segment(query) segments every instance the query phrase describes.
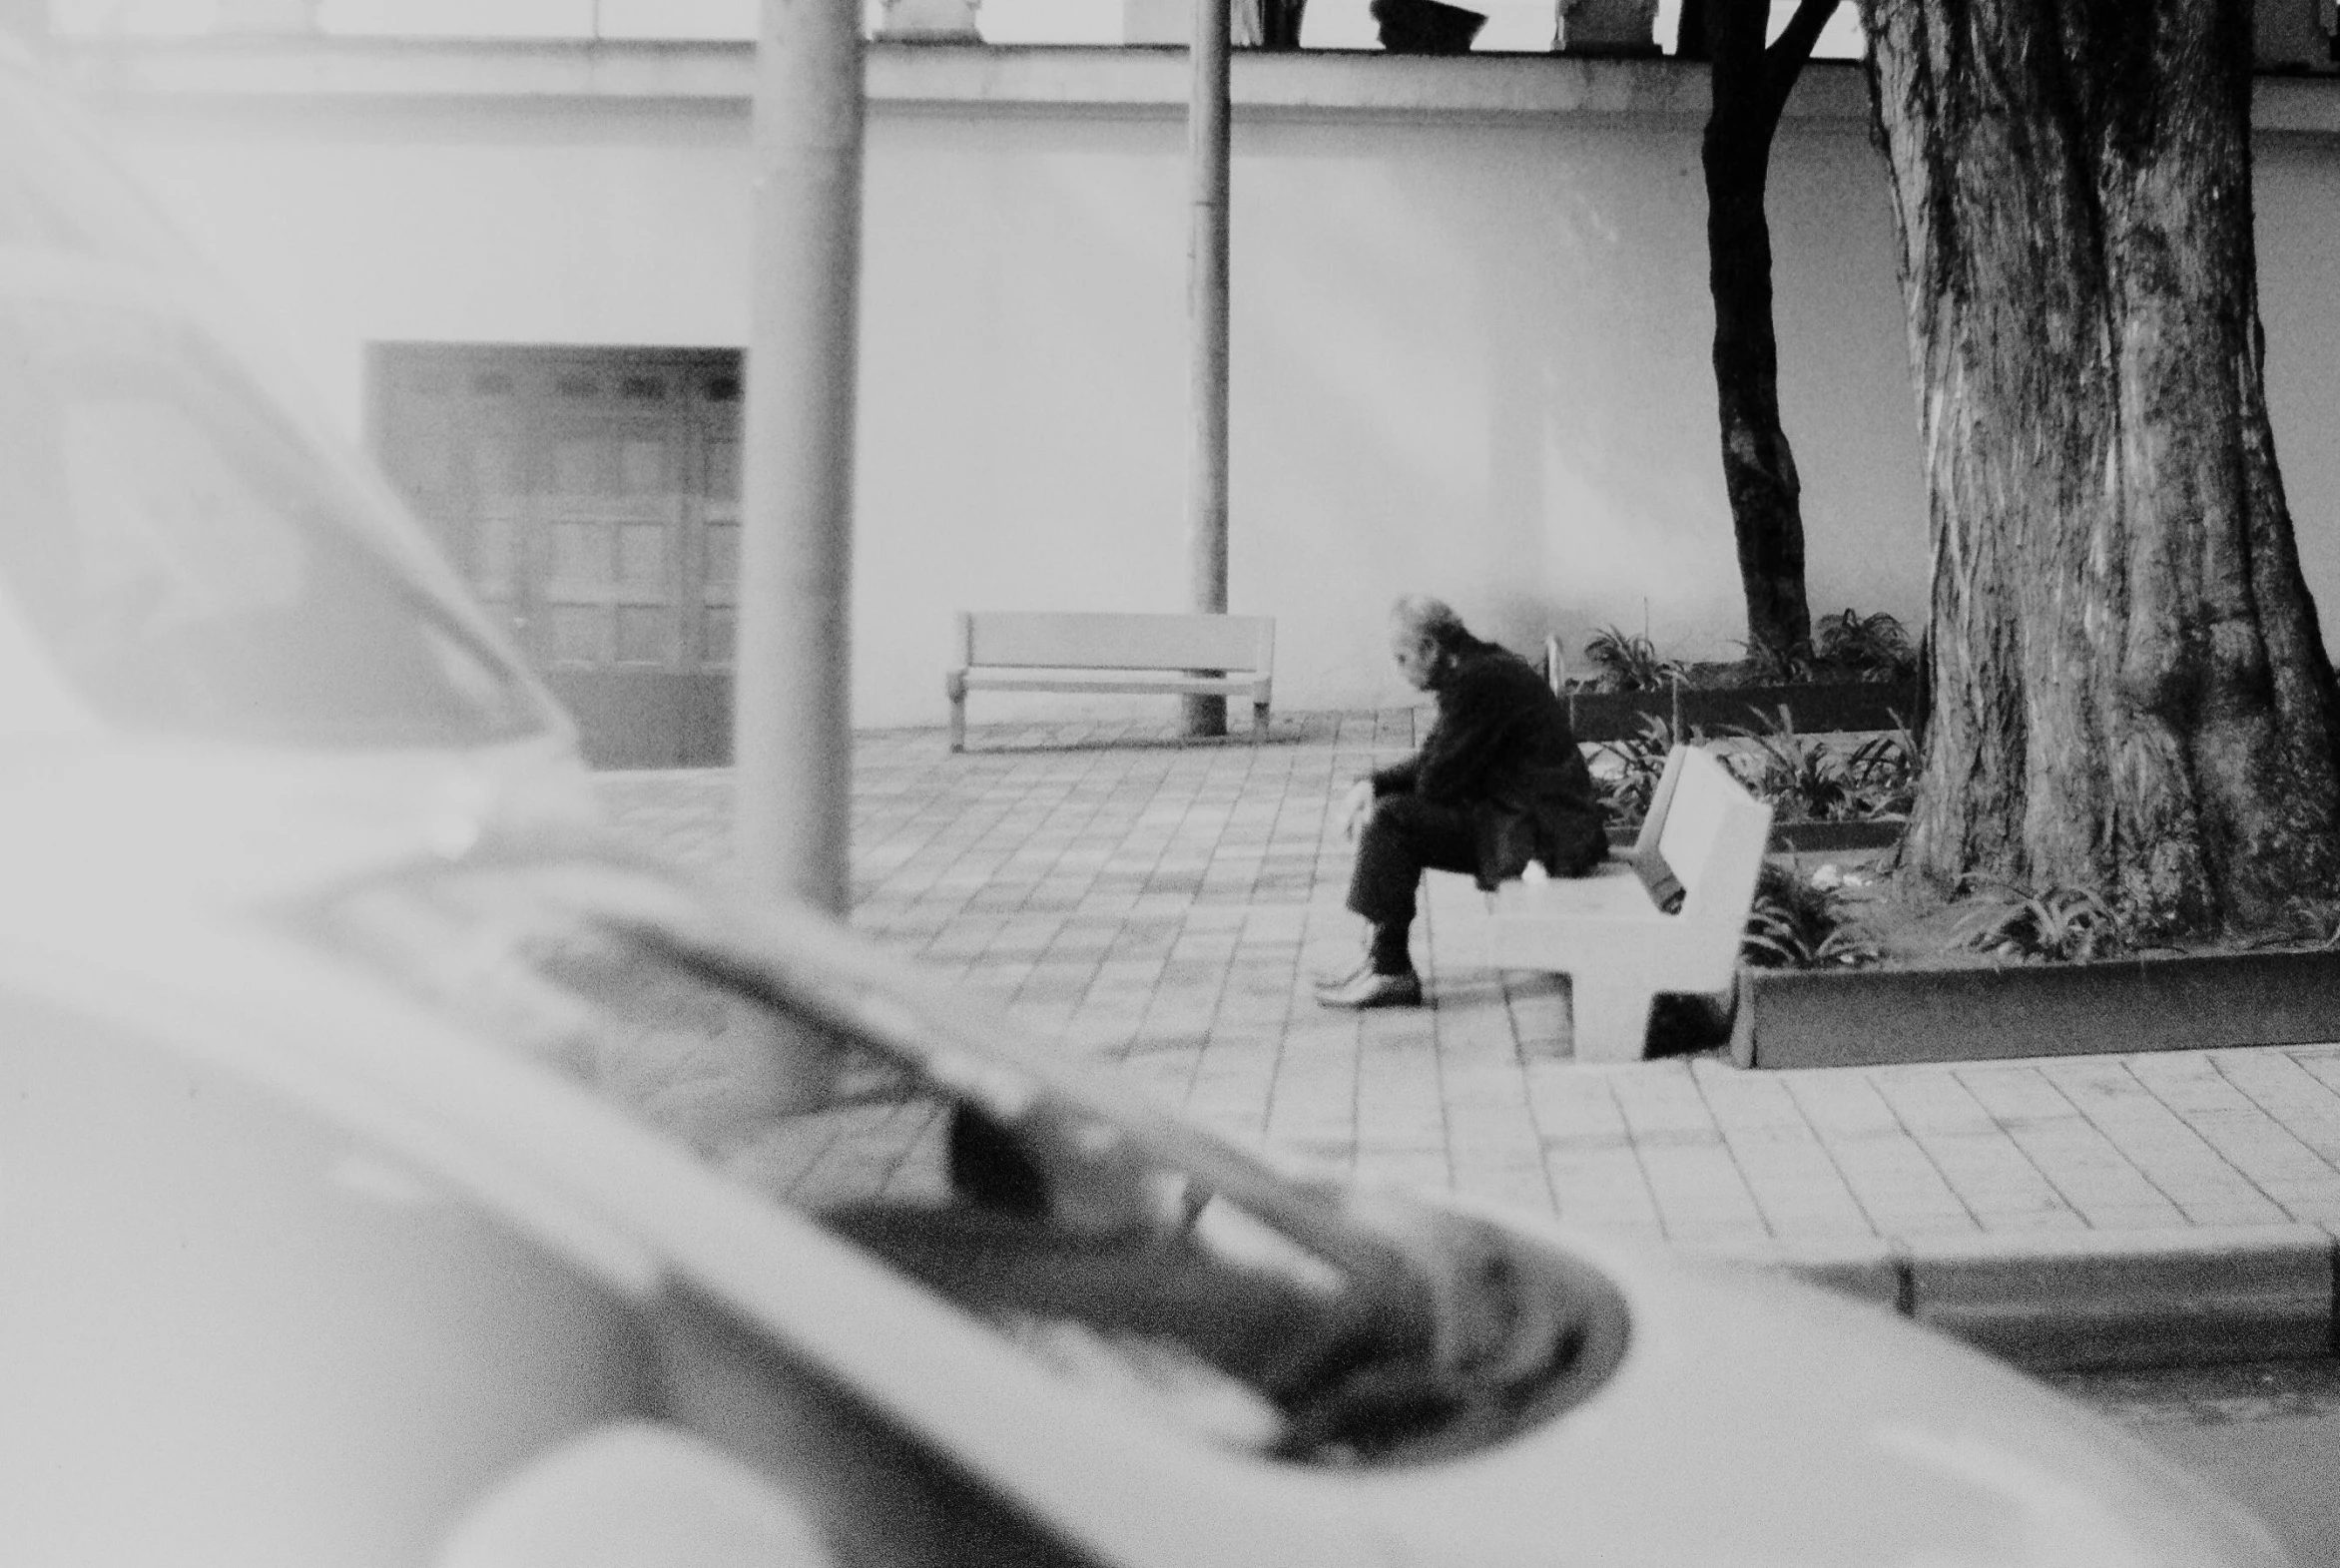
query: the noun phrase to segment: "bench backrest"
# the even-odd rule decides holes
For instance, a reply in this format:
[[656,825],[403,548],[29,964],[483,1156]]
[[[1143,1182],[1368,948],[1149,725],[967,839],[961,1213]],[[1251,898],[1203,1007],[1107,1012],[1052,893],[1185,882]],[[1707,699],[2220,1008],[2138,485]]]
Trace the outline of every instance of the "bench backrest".
[[1678,747],[1669,755],[1666,770],[1652,803],[1651,822],[1656,827],[1656,847],[1687,891],[1680,914],[1684,920],[1712,922],[1730,927],[1733,952],[1752,900],[1768,838],[1772,807],[1750,795],[1717,757],[1695,747]]
[[1201,614],[1098,613],[960,613],[960,656],[965,665],[1079,669],[1270,671],[1273,665],[1274,618],[1268,617]]

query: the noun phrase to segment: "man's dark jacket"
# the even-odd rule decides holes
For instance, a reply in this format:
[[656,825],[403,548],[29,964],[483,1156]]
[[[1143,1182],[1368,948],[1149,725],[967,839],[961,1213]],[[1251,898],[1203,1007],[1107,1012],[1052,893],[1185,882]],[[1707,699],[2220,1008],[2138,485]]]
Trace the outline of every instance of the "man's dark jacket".
[[1606,856],[1605,815],[1590,774],[1570,728],[1565,707],[1528,663],[1502,648],[1466,636],[1453,648],[1432,688],[1438,700],[1439,718],[1416,756],[1372,775],[1376,795],[1410,791],[1431,802],[1464,809],[1471,823],[1477,883],[1485,890],[1520,874],[1529,858],[1539,859],[1553,875],[1581,875]]

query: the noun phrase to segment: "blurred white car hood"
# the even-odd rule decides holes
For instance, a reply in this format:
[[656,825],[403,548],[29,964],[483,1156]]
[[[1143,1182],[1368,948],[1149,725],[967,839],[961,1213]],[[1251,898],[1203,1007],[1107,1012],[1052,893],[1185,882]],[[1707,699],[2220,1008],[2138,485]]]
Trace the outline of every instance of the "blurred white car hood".
[[588,825],[594,818],[589,784],[565,730],[469,750],[371,750],[302,752],[97,737],[0,746],[0,856],[10,868],[12,897],[0,904],[0,920],[37,922],[73,908],[176,905],[224,912],[309,891],[330,882],[427,858],[458,858],[491,833]]

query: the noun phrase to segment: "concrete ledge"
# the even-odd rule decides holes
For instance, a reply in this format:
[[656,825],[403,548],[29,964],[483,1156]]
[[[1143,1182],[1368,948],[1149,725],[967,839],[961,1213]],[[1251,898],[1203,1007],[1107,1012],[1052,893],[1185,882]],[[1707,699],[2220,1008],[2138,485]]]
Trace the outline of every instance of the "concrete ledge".
[[1906,1312],[1907,1271],[1893,1244],[1877,1239],[1836,1242],[1769,1242],[1697,1253],[1703,1259],[1784,1274],[1807,1284],[1891,1310]]
[[2022,1365],[2041,1368],[2136,1366],[2326,1354],[2334,1348],[2334,1242],[2313,1227],[2281,1227],[2014,1236],[2003,1233],[1908,1243],[1902,1250],[1912,1316]]
[[1615,741],[1637,737],[1648,719],[1673,720],[1678,713],[1682,725],[1719,733],[1768,725],[1786,708],[1799,734],[1888,731],[1903,727],[1920,717],[1918,684],[1912,680],[1888,682],[1838,682],[1720,688],[1684,686],[1680,691],[1573,692],[1567,697],[1571,726],[1579,742]]
[[1908,1316],[2024,1367],[2037,1370],[2159,1366],[2329,1355],[2340,1351],[2340,1322],[2334,1238],[2313,1226],[2035,1234],[1995,1233],[1905,1241],[1761,1242],[1689,1250],[1703,1261],[1774,1272]]
[[[1768,836],[1767,853],[1778,855],[1847,853],[1889,848],[1899,842],[1907,828],[1907,819],[1900,816],[1837,821],[1775,821]],[[1611,825],[1606,832],[1613,851],[1630,848],[1637,840],[1639,828]]]
[[[86,90],[114,96],[170,95],[272,99],[695,100],[747,109],[753,91],[754,43],[728,40],[412,39],[312,36],[214,36],[199,39],[59,39],[52,54],[60,70]],[[1392,55],[1377,51],[1245,52],[1233,59],[1232,94],[1240,116],[1555,117],[1593,115],[1702,124],[1710,103],[1707,66],[1668,58],[1617,60],[1551,54]],[[1190,85],[1186,51],[1178,47],[1013,47],[878,41],[866,47],[868,91],[873,107],[937,105],[1080,109],[1184,117]],[[2253,106],[2256,129],[2295,135],[2340,136],[2340,76],[2259,78]],[[1870,118],[1864,70],[1857,62],[1821,61],[1802,72],[1785,118],[1865,131]]]
[[1740,970],[1732,1043],[1733,1059],[1742,1067],[1776,1069],[1890,1065],[1904,1063],[2318,1043],[2340,1038],[2340,952],[2320,950],[2131,957],[2072,963],[2019,963],[1938,969]]
[[[748,107],[754,84],[754,45],[729,41],[447,40],[295,37],[73,41],[56,51],[62,67],[86,88],[112,93],[274,98],[703,99]],[[1710,98],[1704,64],[1663,60],[1593,60],[1554,55],[1411,56],[1369,52],[1237,52],[1231,90],[1238,111],[1481,116],[1642,115],[1702,122]],[[1007,47],[878,41],[866,46],[867,90],[873,104],[1075,108],[1183,116],[1192,84],[1185,49],[1176,47]],[[1866,90],[1859,69],[1819,65],[1804,72],[1788,115],[1866,124]]]

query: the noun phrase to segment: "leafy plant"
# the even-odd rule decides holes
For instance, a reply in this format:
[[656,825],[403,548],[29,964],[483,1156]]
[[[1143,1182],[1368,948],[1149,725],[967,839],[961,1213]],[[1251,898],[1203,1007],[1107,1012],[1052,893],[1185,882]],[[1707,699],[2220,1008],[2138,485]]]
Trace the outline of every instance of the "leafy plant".
[[1680,662],[1661,656],[1649,636],[1628,634],[1613,625],[1595,632],[1585,646],[1585,658],[1597,673],[1596,682],[1601,689],[1612,691],[1658,690],[1684,678],[1686,672]]
[[1781,820],[1832,820],[1850,814],[1854,787],[1845,758],[1824,742],[1797,733],[1790,710],[1783,704],[1774,720],[1753,709],[1759,722],[1755,727],[1733,727],[1731,733],[1753,742],[1756,751],[1732,759],[1751,791],[1768,800]]
[[1594,777],[1609,815],[1619,826],[1636,827],[1645,819],[1670,752],[1678,743],[1671,722],[1657,715],[1644,715],[1638,735],[1617,741],[1600,743],[1600,750],[1619,763],[1615,773],[1599,772]]
[[2275,948],[2340,949],[2340,901],[2329,897],[2305,897],[2294,894],[2286,903],[2283,915],[2276,928],[2249,944],[2256,948]]
[[1755,684],[1797,684],[1813,679],[1812,661],[1789,649],[1764,640],[1742,641],[1739,645],[1744,651],[1745,680]]
[[1905,628],[1895,616],[1881,612],[1864,617],[1849,607],[1839,615],[1825,618],[1815,627],[1814,652],[1820,661],[1864,680],[1884,681],[1902,679],[1916,673],[1916,652]]
[[1864,819],[1908,815],[1914,806],[1919,763],[1919,750],[1906,724],[1897,724],[1896,730],[1875,736],[1854,750],[1844,767],[1849,794],[1847,815]]
[[1880,950],[1860,929],[1840,890],[1801,878],[1773,862],[1764,863],[1741,943],[1741,960],[1752,967],[1801,969],[1856,965],[1877,960]]
[[2110,907],[2090,890],[2060,884],[2030,890],[2003,883],[1983,883],[1998,895],[1995,901],[1961,922],[1958,939],[1962,945],[1999,955],[2058,962],[2083,961],[2112,951],[2120,945],[2119,923]]

